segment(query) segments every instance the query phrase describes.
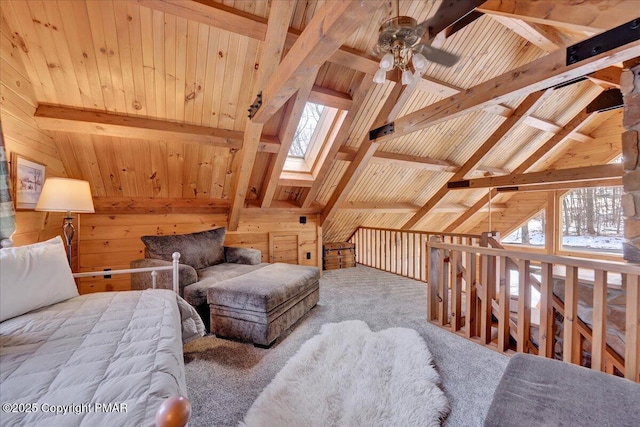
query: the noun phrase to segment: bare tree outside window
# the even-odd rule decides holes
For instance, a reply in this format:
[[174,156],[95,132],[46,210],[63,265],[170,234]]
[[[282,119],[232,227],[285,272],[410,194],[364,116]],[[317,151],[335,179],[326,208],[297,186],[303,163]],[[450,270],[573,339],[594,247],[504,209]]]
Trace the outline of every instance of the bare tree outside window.
[[313,137],[315,131],[321,116],[324,109],[323,105],[307,102],[303,111],[295,133],[294,138],[288,153],[288,157],[304,158],[307,152]]

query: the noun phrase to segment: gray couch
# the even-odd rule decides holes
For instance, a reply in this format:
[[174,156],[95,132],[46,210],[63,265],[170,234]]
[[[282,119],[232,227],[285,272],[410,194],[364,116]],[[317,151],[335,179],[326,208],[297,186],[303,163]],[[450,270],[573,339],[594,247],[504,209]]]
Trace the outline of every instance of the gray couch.
[[[270,346],[280,334],[292,325],[317,304],[319,297],[319,269],[314,267],[277,263],[273,264],[261,263],[261,252],[256,249],[224,247],[225,228],[218,229],[181,235],[155,236],[145,236],[141,238],[145,246],[145,258],[130,262],[132,268],[139,268],[171,264],[173,252],[180,252],[179,278],[180,294],[188,302],[195,307],[208,330],[220,336],[249,341],[262,346]],[[132,289],[146,289],[152,285],[148,274],[132,274]],[[164,271],[158,273],[156,287],[172,289],[171,275]]]
[[[145,245],[145,258],[132,261],[130,264],[131,268],[140,268],[167,265],[171,265],[173,251],[180,253],[179,277],[180,295],[188,302],[195,307],[209,331],[209,310],[207,302],[207,288],[219,282],[253,272],[269,265],[268,263],[261,263],[261,251],[254,249],[223,246],[226,233],[225,227],[211,230],[180,235],[152,236],[142,236],[141,239]],[[147,289],[151,287],[151,279],[148,273],[131,274],[131,286],[133,290]],[[169,271],[158,272],[156,288],[172,289],[172,279]]]

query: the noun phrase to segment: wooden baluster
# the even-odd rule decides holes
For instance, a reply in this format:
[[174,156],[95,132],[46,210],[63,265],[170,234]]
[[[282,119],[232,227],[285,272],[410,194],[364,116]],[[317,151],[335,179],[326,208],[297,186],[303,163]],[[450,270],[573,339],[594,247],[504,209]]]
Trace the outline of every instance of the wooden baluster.
[[[439,255],[440,255],[438,249],[431,248],[428,250],[429,254],[429,279],[428,283],[429,287],[429,291],[427,303],[427,320],[434,321],[438,318],[438,291],[439,285],[438,283],[440,274],[439,271],[440,264]],[[429,241],[438,242],[438,236],[431,236]]]
[[372,238],[372,230],[368,228],[366,237],[367,241],[367,265],[369,266],[373,266],[372,261],[372,253],[373,249]]
[[427,239],[427,235],[420,233],[420,242],[421,252],[420,257],[421,259],[420,264],[421,262],[420,281],[427,281],[428,275],[428,265],[427,258],[428,260]]
[[595,370],[604,371],[604,356],[606,348],[607,318],[607,272],[602,270],[595,270],[594,292],[593,299],[592,347],[591,368]]
[[507,263],[507,257],[500,257],[499,301],[498,318],[498,349],[503,352],[507,351],[509,347],[510,329],[510,272]]
[[394,273],[399,274],[403,273],[402,272],[402,234],[403,233],[400,232],[396,233],[396,239],[395,243],[396,247],[396,265]]
[[530,260],[518,260],[519,276],[518,310],[517,327],[517,352],[529,353],[530,330],[531,324],[531,296],[530,273]]
[[421,255],[422,251],[421,240],[421,234],[417,233],[414,233],[414,247],[415,251],[414,258],[415,256],[414,265],[414,278],[420,281],[421,275]]
[[553,265],[549,263],[542,263],[542,280],[540,288],[541,297],[540,304],[539,344],[539,355],[551,358],[553,357],[554,338],[553,331],[554,318],[553,313]]
[[380,230],[376,230],[376,268],[381,269],[381,240],[381,232]]
[[481,258],[482,278],[481,291],[481,300],[480,339],[482,344],[489,344],[491,341],[492,306],[492,301],[491,288],[495,286],[491,273],[492,256],[482,255]]
[[414,278],[413,274],[414,264],[414,260],[413,233],[407,233],[407,243],[406,241],[407,248],[407,277]]
[[465,303],[466,307],[465,314],[465,333],[467,338],[471,338],[477,336],[477,304],[476,281],[476,265],[477,257],[475,253],[467,252],[466,254],[465,267],[465,286],[466,298]]
[[578,285],[578,267],[566,266],[564,312],[563,354],[563,360],[569,363],[580,364],[581,360],[581,350],[576,355],[576,347],[575,343],[578,339],[577,319]]
[[408,264],[407,260],[408,256],[407,237],[407,234],[408,233],[405,232],[401,233],[401,264],[402,268],[401,273],[402,276],[407,277],[407,270]]
[[627,280],[626,321],[625,358],[625,378],[640,382],[640,283],[638,275],[627,274]]
[[448,311],[449,289],[448,259],[444,249],[438,249],[438,258],[439,262],[438,271],[438,319],[441,326],[448,324]]
[[462,306],[462,273],[460,272],[458,267],[461,261],[461,253],[457,251],[450,251],[451,281],[452,285],[451,296],[451,327],[454,332],[460,331],[462,320],[461,321]]

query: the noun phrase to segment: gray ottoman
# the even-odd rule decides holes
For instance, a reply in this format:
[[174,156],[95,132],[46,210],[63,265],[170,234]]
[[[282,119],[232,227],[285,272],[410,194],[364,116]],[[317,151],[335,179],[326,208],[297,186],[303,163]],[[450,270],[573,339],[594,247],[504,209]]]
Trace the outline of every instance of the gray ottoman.
[[277,337],[317,304],[319,297],[319,270],[315,267],[278,263],[274,263],[251,273],[222,281],[210,287],[207,292],[207,300],[210,310],[210,331],[216,335],[250,342],[262,346],[270,346]]
[[640,427],[640,384],[622,378],[559,361],[531,355],[518,353],[512,357],[494,394],[493,399],[484,423],[484,427],[537,427],[556,426],[605,427]]

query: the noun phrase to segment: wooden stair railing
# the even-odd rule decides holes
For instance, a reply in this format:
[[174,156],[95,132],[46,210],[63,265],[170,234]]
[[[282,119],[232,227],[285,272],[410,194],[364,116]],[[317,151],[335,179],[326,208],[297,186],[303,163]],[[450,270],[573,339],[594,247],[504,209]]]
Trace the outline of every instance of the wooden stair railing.
[[[578,364],[582,363],[581,357],[584,339],[590,342],[592,341],[592,328],[577,315],[577,307],[571,311],[571,315],[565,315],[565,304],[563,300],[554,293],[552,293],[553,307],[565,320],[570,326],[569,331],[574,327],[573,323],[575,318],[575,329],[577,327],[578,337],[575,337],[575,332],[570,339],[564,341],[563,350],[563,358],[570,359],[571,363]],[[606,344],[605,353],[605,369],[613,367],[624,373],[624,359],[608,344]],[[541,283],[529,269],[529,284],[540,293],[541,291]],[[494,238],[489,236],[488,241],[490,247],[500,249],[506,248]],[[509,267],[519,268],[519,260],[509,256],[505,258]],[[565,289],[567,281],[571,281],[570,285],[577,286],[577,272],[572,271],[571,276],[569,280],[565,279]],[[577,301],[577,292],[569,292],[571,300],[570,305]],[[520,322],[526,322],[525,330],[531,326],[524,317]],[[530,293],[523,298],[530,298]],[[519,295],[518,301],[522,300]],[[517,351],[524,352],[522,349]]]
[[[580,365],[582,361],[582,345],[584,340],[591,342],[591,368],[611,373],[618,372],[631,380],[640,381],[640,370],[638,354],[640,350],[640,336],[638,329],[640,315],[638,306],[640,269],[635,265],[562,257],[478,246],[468,246],[432,241],[428,242],[430,266],[430,295],[435,295],[435,309],[428,303],[427,316],[429,320],[482,344],[503,352],[533,352],[546,357],[555,357],[555,311],[563,317],[563,360]],[[609,272],[621,274],[627,286],[625,356],[619,355],[607,342],[607,276]],[[577,316],[578,284],[578,268],[593,270],[595,274],[592,328]],[[541,293],[538,348],[532,344],[530,331],[531,309],[530,303],[531,287]],[[553,265],[565,266],[565,302],[553,293]],[[519,295],[516,321],[512,320],[510,287],[511,269],[519,271]],[[531,263],[540,264],[542,280],[538,280],[531,272]],[[497,240],[485,236],[480,240],[488,246],[501,246]],[[463,291],[465,295],[465,312],[462,316]],[[492,336],[497,324],[497,339]],[[450,293],[451,303],[447,300]]]

